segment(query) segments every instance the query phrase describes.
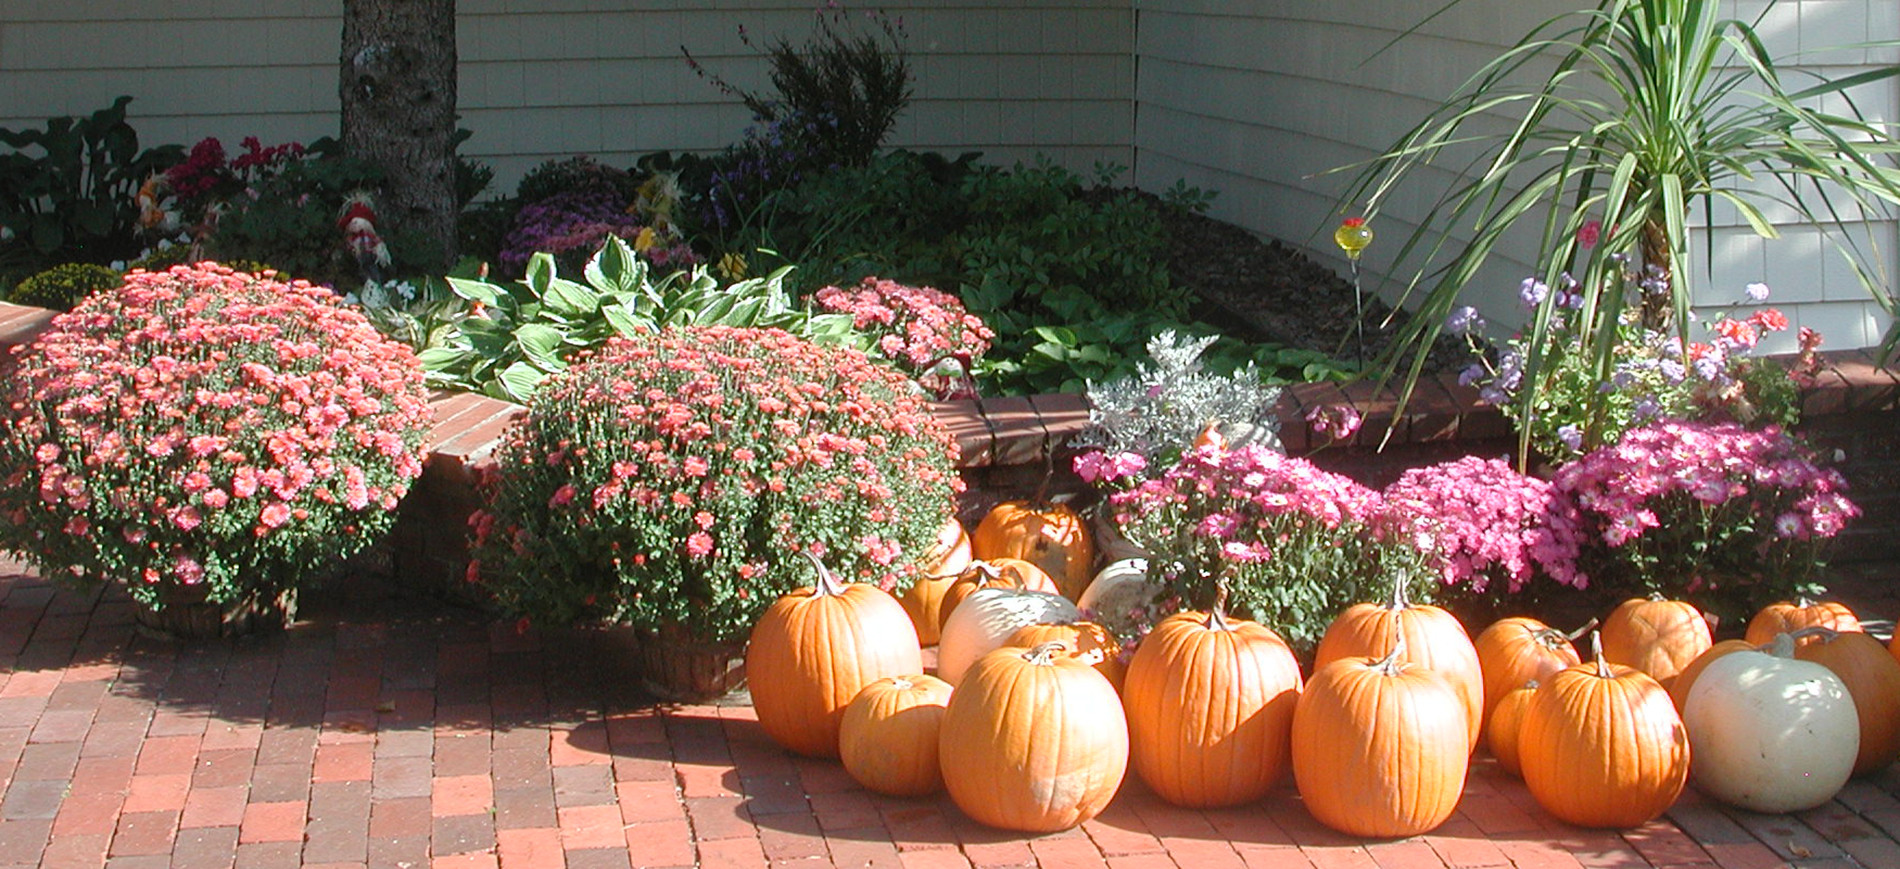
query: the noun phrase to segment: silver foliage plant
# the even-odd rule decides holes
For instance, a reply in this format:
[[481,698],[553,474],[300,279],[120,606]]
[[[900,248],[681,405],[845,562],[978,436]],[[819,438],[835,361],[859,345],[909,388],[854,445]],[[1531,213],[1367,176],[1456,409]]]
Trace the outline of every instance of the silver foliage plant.
[[1185,452],[1210,421],[1220,423],[1219,432],[1231,447],[1254,443],[1279,451],[1278,422],[1274,410],[1281,396],[1281,388],[1265,384],[1252,363],[1224,377],[1204,370],[1200,357],[1218,338],[1185,336],[1168,329],[1151,338],[1145,347],[1151,361],[1139,363],[1135,374],[1103,383],[1090,382],[1086,393],[1092,405],[1090,425],[1070,443],[1080,450],[1099,450],[1108,455],[1139,454],[1151,469],[1165,468]]

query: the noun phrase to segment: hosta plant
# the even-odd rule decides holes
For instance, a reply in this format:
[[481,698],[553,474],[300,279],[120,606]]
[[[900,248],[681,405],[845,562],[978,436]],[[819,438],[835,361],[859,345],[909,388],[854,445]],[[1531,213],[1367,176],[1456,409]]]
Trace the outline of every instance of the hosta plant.
[[392,510],[420,471],[422,439],[432,421],[420,368],[409,348],[386,339],[327,289],[205,265],[128,275],[123,287],[88,297],[34,342],[15,351],[17,366],[5,385],[9,412],[0,418],[0,546],[16,551],[54,577],[125,582],[137,601],[160,605],[170,587],[201,587],[213,603],[285,590],[370,542],[394,520]]
[[586,354],[531,397],[526,415],[501,439],[495,467],[478,485],[486,505],[473,516],[471,579],[483,579],[503,608],[535,619],[563,623],[608,619],[648,631],[676,625],[703,642],[741,640],[775,597],[810,582],[809,552],[849,582],[870,582],[892,591],[911,584],[955,506],[954,441],[902,376],[851,349],[816,345],[779,330],[711,326],[640,330]]

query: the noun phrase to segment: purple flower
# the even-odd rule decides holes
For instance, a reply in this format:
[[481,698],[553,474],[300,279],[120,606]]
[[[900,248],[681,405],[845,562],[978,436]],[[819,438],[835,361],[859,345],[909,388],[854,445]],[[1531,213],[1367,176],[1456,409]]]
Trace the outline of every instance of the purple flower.
[[1520,285],[1519,296],[1521,303],[1528,308],[1534,308],[1543,303],[1549,295],[1549,286],[1533,277],[1526,277]]
[[1751,282],[1745,286],[1745,291],[1747,296],[1751,301],[1759,303],[1765,301],[1769,296],[1770,292],[1769,288],[1765,283],[1759,282]]
[[1573,451],[1580,450],[1583,439],[1583,434],[1580,428],[1575,424],[1566,424],[1558,428],[1557,435],[1560,442]]
[[1466,335],[1481,329],[1484,324],[1483,319],[1473,306],[1461,306],[1454,309],[1447,315],[1444,326],[1447,331],[1455,335]]

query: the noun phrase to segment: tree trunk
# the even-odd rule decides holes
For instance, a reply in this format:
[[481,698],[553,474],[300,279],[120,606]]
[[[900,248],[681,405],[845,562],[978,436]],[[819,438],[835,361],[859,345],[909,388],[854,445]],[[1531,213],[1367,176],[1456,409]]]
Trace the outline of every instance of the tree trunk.
[[[1655,269],[1665,282],[1660,291],[1654,290],[1644,283],[1641,298],[1641,314],[1644,327],[1654,331],[1666,331],[1674,325],[1674,289],[1676,282],[1672,251],[1664,218],[1660,214],[1652,216],[1644,222],[1640,245],[1640,253],[1645,267]],[[1641,274],[1638,281],[1649,275]]]
[[383,190],[376,204],[382,232],[408,245],[400,250],[406,263],[436,270],[446,269],[454,255],[456,208],[454,140],[456,97],[455,0],[344,0],[344,23],[340,63],[341,133],[346,154],[375,164],[383,170]]

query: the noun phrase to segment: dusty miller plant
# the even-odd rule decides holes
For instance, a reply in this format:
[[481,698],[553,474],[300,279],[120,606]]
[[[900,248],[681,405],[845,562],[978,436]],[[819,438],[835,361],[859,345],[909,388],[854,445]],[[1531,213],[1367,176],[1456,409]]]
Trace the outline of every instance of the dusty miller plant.
[[1221,436],[1234,446],[1253,442],[1279,451],[1278,422],[1274,412],[1282,390],[1265,384],[1252,363],[1224,377],[1204,370],[1199,357],[1217,340],[1216,336],[1193,337],[1166,330],[1153,337],[1145,346],[1151,361],[1138,364],[1136,374],[1103,383],[1089,383],[1087,394],[1092,406],[1090,425],[1071,444],[1082,450],[1095,450],[1110,456],[1132,453],[1141,456],[1149,467],[1166,467],[1178,459],[1210,423],[1218,423]]

